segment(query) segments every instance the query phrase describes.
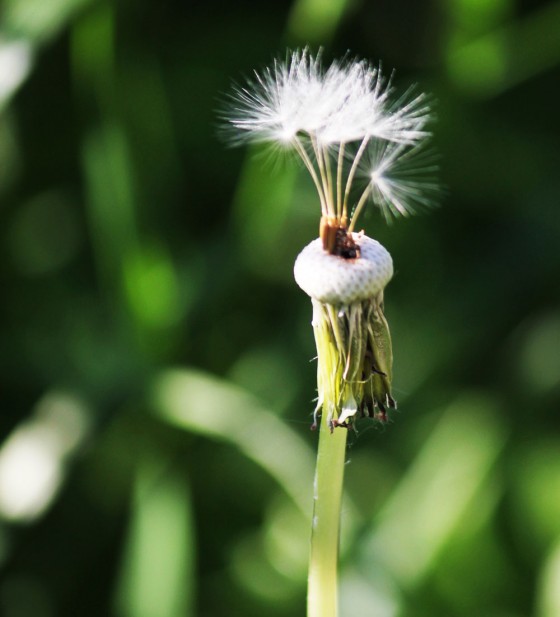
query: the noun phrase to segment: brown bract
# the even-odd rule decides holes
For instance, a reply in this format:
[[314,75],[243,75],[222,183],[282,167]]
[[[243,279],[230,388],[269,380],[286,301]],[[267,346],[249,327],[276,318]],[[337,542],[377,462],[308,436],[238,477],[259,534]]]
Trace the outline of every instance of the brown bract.
[[320,223],[320,237],[322,241],[324,250],[330,254],[339,256],[345,259],[358,259],[360,256],[360,248],[348,231],[346,218],[327,217],[323,216]]

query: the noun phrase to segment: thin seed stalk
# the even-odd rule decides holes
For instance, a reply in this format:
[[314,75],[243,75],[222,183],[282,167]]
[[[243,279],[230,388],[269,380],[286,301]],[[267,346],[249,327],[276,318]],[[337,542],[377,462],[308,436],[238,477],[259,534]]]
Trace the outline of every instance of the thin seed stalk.
[[347,212],[343,210],[342,205],[342,183],[343,161],[344,159],[345,143],[340,143],[337,161],[337,171],[336,190],[337,194],[336,203],[336,207],[337,217],[341,218],[343,225],[345,225],[347,216]]
[[325,195],[323,194],[323,190],[313,164],[306,151],[305,147],[296,136],[294,143],[297,151],[309,172],[314,182],[320,198],[321,208],[323,216],[328,216],[328,208]]
[[371,185],[368,185],[364,191],[356,207],[351,220],[348,230],[349,233],[353,232],[354,228],[362,209],[370,194],[372,189]]
[[336,199],[334,195],[333,188],[332,174],[330,160],[330,156],[327,147],[322,148],[323,158],[325,169],[326,179],[327,183],[328,199],[332,206],[333,211],[337,219],[339,215],[337,210],[335,201]]
[[343,205],[343,216],[347,216],[347,210],[348,200],[354,177],[355,174],[362,156],[369,141],[369,137],[370,136],[366,135],[363,140],[357,152],[349,172],[347,180],[344,194]]
[[330,181],[326,170],[323,150],[319,145],[314,135],[310,134],[311,142],[317,161],[323,188],[323,192],[327,205],[329,216],[334,217],[336,216],[335,208],[334,206],[330,189]]

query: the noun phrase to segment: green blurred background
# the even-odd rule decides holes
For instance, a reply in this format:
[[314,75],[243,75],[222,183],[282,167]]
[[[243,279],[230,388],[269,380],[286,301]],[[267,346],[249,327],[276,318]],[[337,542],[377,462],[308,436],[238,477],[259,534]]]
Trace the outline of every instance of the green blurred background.
[[269,63],[288,46],[323,45],[327,61],[348,51],[397,70],[394,85],[405,90],[412,82],[434,95],[438,120],[434,128],[446,192],[441,209],[387,227],[373,210],[362,219],[363,226],[392,252],[397,273],[386,294],[386,313],[393,332],[398,413],[384,430],[365,420],[350,437],[343,518],[341,600],[343,617],[558,617],[560,611],[560,175],[559,170],[560,2],[517,0],[303,0],[218,2],[54,0],[4,0],[0,5],[0,264],[1,277],[0,614],[4,617],[142,617],[303,616],[313,469],[317,435],[309,431],[316,386],[310,303],[292,280],[292,264],[299,250],[317,234],[319,208],[310,179],[290,162],[275,165],[257,152],[228,149],[217,136],[217,111],[233,80]]

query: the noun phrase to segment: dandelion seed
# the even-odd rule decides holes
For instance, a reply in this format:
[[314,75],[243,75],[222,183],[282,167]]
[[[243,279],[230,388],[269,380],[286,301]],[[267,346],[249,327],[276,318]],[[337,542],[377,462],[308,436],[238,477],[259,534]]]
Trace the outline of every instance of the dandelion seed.
[[438,170],[435,153],[422,142],[412,147],[402,144],[387,142],[379,142],[372,145],[360,166],[360,175],[369,181],[371,189],[371,200],[382,212],[388,223],[393,217],[408,216],[422,209],[433,207],[438,201],[440,188],[434,178]]

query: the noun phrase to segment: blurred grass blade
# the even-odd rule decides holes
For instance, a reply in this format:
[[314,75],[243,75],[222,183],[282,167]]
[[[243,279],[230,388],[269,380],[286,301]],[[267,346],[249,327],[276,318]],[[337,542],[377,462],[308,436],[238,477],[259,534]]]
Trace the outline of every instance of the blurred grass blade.
[[131,163],[125,136],[121,126],[108,124],[92,133],[84,141],[83,161],[88,184],[89,212],[92,238],[101,279],[109,289],[119,290],[124,268],[124,261],[129,254],[138,252],[138,241],[134,208]]
[[505,443],[505,436],[492,401],[481,397],[465,397],[454,404],[447,410],[427,440],[418,456],[381,513],[377,528],[373,533],[364,555],[367,562],[380,564],[390,573],[401,587],[408,588],[415,586],[432,566],[440,551],[448,541],[475,498],[484,487],[493,466]]
[[554,2],[534,11],[526,17],[496,29],[469,42],[450,52],[447,58],[448,70],[451,78],[462,89],[483,98],[496,96],[516,85],[558,64],[560,60],[560,2]]
[[32,414],[25,420],[19,423],[0,446],[0,519],[18,523],[31,523],[43,515],[54,501],[64,482],[68,467],[90,433],[90,410],[87,404],[80,396],[68,391],[51,389],[37,403]]
[[231,443],[250,459],[267,471],[289,495],[304,514],[309,518],[311,509],[311,491],[313,483],[314,459],[313,453],[300,436],[289,428],[276,416],[243,390],[200,372],[188,370],[171,370],[163,373],[155,380],[152,392],[155,411],[159,417],[186,430]]
[[122,572],[116,598],[118,616],[126,617],[188,617],[193,615],[193,590],[194,534],[192,528],[190,496],[184,481],[162,463],[148,463],[144,462],[138,471],[135,488],[131,522],[125,548]]
[[91,0],[4,0],[0,8],[0,111],[28,76],[33,66],[38,47],[46,43],[60,32]]
[[236,235],[239,239],[238,247],[246,264],[256,271],[267,275],[274,270],[273,264],[277,263],[279,247],[286,232],[289,209],[292,207],[297,167],[285,165],[281,171],[277,169],[274,174],[269,170],[263,170],[261,157],[249,157],[246,162],[239,181],[232,208],[235,217]]
[[518,467],[512,486],[512,511],[517,525],[531,555],[540,556],[547,553],[560,536],[560,439],[549,438],[538,440],[517,451],[515,457]]
[[138,255],[140,248],[136,217],[137,196],[132,156],[124,124],[120,119],[116,109],[115,38],[114,10],[103,2],[75,25],[72,31],[71,47],[74,79],[83,110],[91,112],[96,122],[82,140],[82,161],[86,183],[90,231],[100,278],[106,290],[118,297],[122,295],[122,281],[126,261],[131,254]]
[[289,19],[288,26],[289,36],[307,43],[323,44],[327,40],[332,37],[336,28],[347,10],[353,3],[348,0],[299,0],[294,3]]
[[25,41],[3,41],[0,37],[0,111],[9,101],[12,96],[27,77],[31,69],[33,57],[31,46]]
[[554,546],[548,558],[544,561],[544,565],[541,574],[540,587],[537,599],[538,604],[536,613],[537,617],[558,617],[560,614],[560,540]]
[[87,12],[72,26],[70,44],[72,71],[80,106],[83,111],[88,111],[101,120],[109,122],[119,117],[118,96],[120,86],[116,68],[116,25],[115,8],[109,4],[102,2],[96,5],[94,9]]
[[10,35],[28,39],[36,43],[42,43],[56,35],[79,11],[92,2],[92,0],[5,0],[2,4],[2,30]]

